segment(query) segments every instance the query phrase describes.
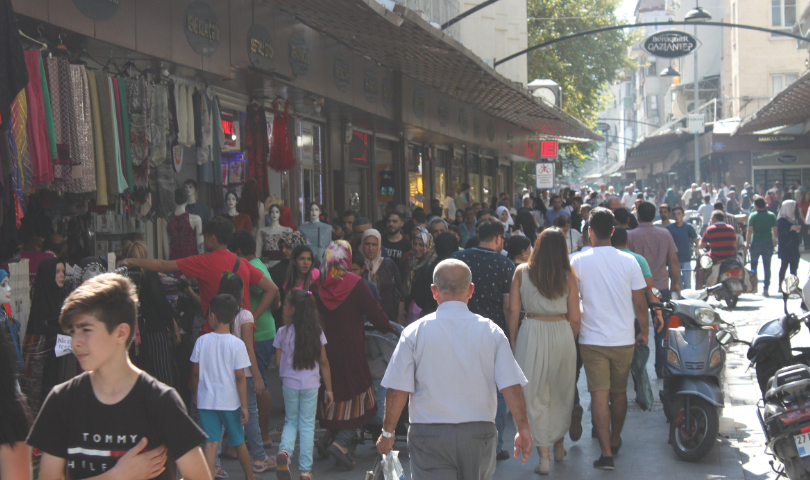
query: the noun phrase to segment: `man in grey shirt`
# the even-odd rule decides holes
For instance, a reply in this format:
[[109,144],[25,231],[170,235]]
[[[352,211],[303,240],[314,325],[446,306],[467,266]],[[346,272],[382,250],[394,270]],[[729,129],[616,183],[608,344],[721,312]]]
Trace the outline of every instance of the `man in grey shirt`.
[[432,292],[439,305],[437,311],[408,326],[403,332],[382,381],[387,390],[382,434],[377,442],[378,452],[388,454],[393,446],[396,423],[408,400],[410,426],[408,436],[412,479],[491,479],[495,469],[496,428],[494,422],[497,407],[496,388],[501,391],[517,425],[518,432],[514,442],[514,457],[522,454],[521,463],[525,463],[531,453],[532,443],[522,386],[528,383],[513,355],[505,334],[495,323],[468,310],[467,303],[475,290],[469,267],[459,260],[450,259],[440,262],[434,272]]

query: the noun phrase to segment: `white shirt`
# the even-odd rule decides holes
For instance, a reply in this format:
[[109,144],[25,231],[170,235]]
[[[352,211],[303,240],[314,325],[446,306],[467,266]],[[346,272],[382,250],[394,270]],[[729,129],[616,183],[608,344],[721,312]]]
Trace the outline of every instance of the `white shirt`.
[[714,210],[713,204],[708,204],[704,203],[699,207],[697,211],[702,217],[703,225],[706,227],[710,226],[712,213]]
[[584,345],[611,346],[627,346],[635,343],[634,319],[635,313],[632,298],[632,290],[643,290],[646,286],[639,264],[633,256],[609,246],[592,248],[573,257],[570,264],[577,275],[583,310],[579,338],[579,344]]
[[[232,334],[244,342],[242,338],[242,330],[241,328],[244,324],[249,323],[253,329],[255,334],[255,324],[253,316],[250,310],[242,308],[237,314],[232,324]],[[244,368],[245,376],[253,378],[249,368]]]
[[497,406],[497,391],[518,384],[522,386],[528,383],[513,355],[508,341],[502,330],[493,322],[469,311],[465,302],[449,301],[441,303],[435,313],[425,316],[404,329],[381,383],[383,387],[409,392],[409,418],[411,424],[455,424],[475,422],[494,422]]
[[209,410],[232,411],[241,408],[241,404],[237,390],[236,383],[235,370],[250,367],[250,362],[245,344],[238,338],[230,334],[221,334],[213,332],[201,336],[197,339],[190,358],[191,362],[199,364],[199,380],[197,392],[197,408]]
[[582,239],[582,234],[573,228],[569,228],[569,232],[566,236],[569,252],[570,253],[578,252],[577,251],[582,248],[583,244]]
[[455,200],[452,197],[448,196],[444,198],[443,207],[447,210],[448,214],[447,219],[451,222],[455,220],[456,211],[457,209],[455,204]]
[[623,206],[629,210],[633,210],[632,209],[635,204],[635,201],[637,197],[631,193],[625,192],[623,196],[622,197],[622,202]]

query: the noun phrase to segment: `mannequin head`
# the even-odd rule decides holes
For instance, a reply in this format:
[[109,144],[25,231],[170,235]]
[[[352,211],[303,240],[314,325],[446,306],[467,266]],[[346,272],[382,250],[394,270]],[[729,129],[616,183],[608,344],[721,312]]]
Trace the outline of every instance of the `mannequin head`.
[[187,205],[188,201],[186,194],[185,189],[181,188],[176,188],[174,194],[174,198],[176,206]]
[[0,305],[5,304],[11,303],[11,295],[10,278],[8,277],[8,273],[4,270],[0,270],[0,288]]
[[279,206],[274,204],[270,207],[269,211],[269,215],[271,220],[272,225],[276,226],[279,225],[279,221],[281,216],[281,210]]
[[78,265],[81,269],[81,284],[94,277],[107,272],[107,265],[105,260],[102,257],[95,256],[83,258]]
[[186,198],[189,203],[196,203],[197,182],[192,179],[188,179],[183,183],[183,188]]
[[320,221],[320,217],[321,209],[318,204],[313,202],[309,207],[309,218],[310,222],[315,223]]
[[55,282],[59,288],[64,287],[65,275],[65,264],[61,262],[56,265]]
[[238,202],[238,199],[235,192],[229,192],[226,194],[225,201],[226,205],[229,211],[234,211],[236,210],[236,206]]

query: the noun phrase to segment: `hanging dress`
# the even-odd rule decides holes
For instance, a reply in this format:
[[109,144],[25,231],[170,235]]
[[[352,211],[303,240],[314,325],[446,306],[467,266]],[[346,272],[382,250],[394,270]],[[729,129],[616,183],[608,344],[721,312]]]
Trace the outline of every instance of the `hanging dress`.
[[48,136],[47,125],[40,72],[40,50],[27,50],[25,54],[26,64],[30,80],[26,88],[26,93],[28,105],[28,135],[32,166],[33,182],[36,186],[55,180],[51,166],[51,151]]
[[295,159],[293,155],[289,129],[289,103],[285,101],[284,114],[280,115],[274,102],[273,107],[274,115],[272,132],[273,140],[270,149],[269,164],[275,171],[280,172],[288,171],[294,167],[295,163]]
[[254,104],[247,105],[245,129],[245,146],[247,150],[248,159],[249,177],[256,180],[258,198],[263,199],[269,197],[269,187],[267,165],[269,154],[269,139],[267,130],[268,128],[266,117],[266,112],[263,106]]

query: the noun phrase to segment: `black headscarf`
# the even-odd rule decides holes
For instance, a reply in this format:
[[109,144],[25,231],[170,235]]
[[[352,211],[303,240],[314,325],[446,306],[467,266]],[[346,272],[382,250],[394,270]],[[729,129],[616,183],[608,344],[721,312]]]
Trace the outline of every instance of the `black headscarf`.
[[65,299],[65,290],[57,285],[55,280],[57,264],[64,264],[64,260],[56,257],[52,257],[41,260],[36,276],[36,280],[30,313],[25,335],[42,335],[49,331],[59,331],[58,324],[61,308]]
[[523,227],[523,234],[534,244],[537,237],[537,226],[531,212],[524,208],[520,208],[517,213],[516,220],[517,224]]

